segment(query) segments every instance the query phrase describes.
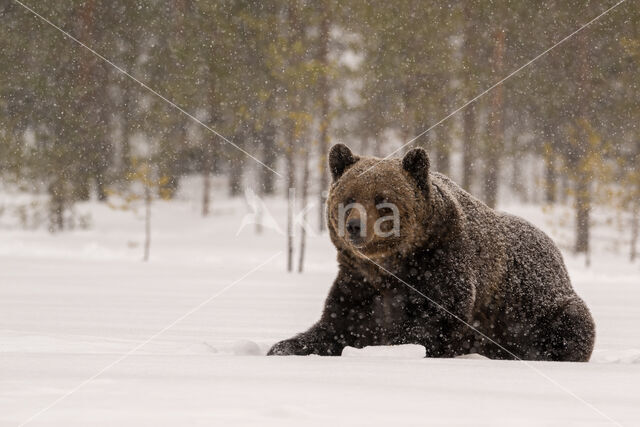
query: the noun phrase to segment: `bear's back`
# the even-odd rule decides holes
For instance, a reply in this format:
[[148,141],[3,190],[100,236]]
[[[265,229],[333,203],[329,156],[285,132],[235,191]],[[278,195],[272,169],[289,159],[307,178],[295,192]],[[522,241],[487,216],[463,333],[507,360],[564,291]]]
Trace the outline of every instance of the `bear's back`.
[[495,295],[495,291],[507,298],[529,301],[534,294],[536,299],[544,299],[552,295],[556,298],[574,294],[562,256],[555,244],[545,233],[524,219],[514,215],[493,210],[481,201],[465,191],[449,178],[439,173],[432,173],[432,182],[446,197],[450,197],[461,218],[461,228],[468,259],[468,267],[474,271],[480,299],[484,296]]

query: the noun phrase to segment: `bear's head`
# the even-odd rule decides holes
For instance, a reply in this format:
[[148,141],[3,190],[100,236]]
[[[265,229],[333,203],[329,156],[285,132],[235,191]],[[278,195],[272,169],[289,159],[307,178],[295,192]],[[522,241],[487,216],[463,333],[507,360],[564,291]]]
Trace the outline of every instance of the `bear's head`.
[[333,243],[340,249],[350,250],[358,256],[379,259],[399,252],[408,251],[424,239],[422,226],[429,216],[429,198],[432,191],[429,172],[430,162],[426,151],[421,148],[412,149],[401,159],[381,159],[354,155],[344,144],[337,144],[332,147],[329,154],[329,168],[333,179],[330,189],[327,204],[329,229]]

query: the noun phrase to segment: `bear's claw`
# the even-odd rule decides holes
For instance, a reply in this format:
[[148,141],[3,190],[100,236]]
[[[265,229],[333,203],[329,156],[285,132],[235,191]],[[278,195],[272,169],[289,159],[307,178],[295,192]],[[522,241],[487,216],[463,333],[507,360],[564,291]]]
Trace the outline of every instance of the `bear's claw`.
[[311,353],[311,349],[299,341],[295,339],[290,339],[288,340],[281,341],[272,346],[272,347],[267,354],[268,356],[275,355],[279,356],[294,355],[307,355]]

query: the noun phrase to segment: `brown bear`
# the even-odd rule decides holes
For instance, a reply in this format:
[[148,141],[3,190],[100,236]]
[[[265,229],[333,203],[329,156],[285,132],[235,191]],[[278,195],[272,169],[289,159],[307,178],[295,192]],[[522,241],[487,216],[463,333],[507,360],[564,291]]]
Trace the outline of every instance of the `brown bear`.
[[495,211],[466,192],[444,175],[431,171],[427,152],[420,148],[411,149],[402,159],[382,159],[355,156],[344,144],[332,146],[329,157],[329,167],[333,178],[328,199],[328,226],[331,238],[338,252],[339,272],[327,298],[321,319],[307,331],[274,345],[269,355],[340,355],[345,346],[360,347],[375,345],[419,344],[425,346],[427,357],[450,357],[477,352],[490,358],[507,359],[569,361],[588,361],[594,345],[595,325],[587,306],[573,290],[560,252],[548,236],[522,218]]

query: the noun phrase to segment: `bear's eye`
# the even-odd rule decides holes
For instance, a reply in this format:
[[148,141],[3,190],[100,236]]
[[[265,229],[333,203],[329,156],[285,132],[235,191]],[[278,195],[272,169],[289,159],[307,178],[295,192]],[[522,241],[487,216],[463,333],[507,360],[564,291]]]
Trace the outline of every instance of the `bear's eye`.
[[374,198],[374,202],[376,206],[377,205],[384,203],[388,203],[388,199],[384,196],[380,195],[378,195]]
[[348,197],[345,202],[345,206],[346,205],[354,204],[356,201],[354,197]]
[[381,207],[377,209],[379,210],[378,211],[381,216],[391,215],[393,214],[393,210],[389,207]]

